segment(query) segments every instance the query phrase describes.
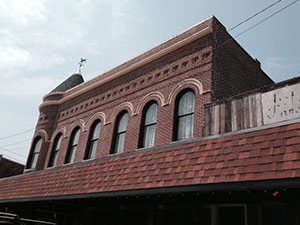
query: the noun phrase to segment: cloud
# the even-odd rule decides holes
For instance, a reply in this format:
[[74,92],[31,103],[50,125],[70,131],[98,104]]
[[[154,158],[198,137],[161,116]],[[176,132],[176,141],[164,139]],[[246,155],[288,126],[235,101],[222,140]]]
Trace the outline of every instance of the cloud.
[[46,0],[2,0],[0,3],[1,14],[0,15],[0,20],[19,26],[27,26],[45,21],[47,18],[46,14],[47,12],[45,4]]

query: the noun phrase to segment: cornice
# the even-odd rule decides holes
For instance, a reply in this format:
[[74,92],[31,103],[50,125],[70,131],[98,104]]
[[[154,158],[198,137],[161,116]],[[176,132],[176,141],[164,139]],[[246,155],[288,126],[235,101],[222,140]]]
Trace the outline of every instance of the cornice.
[[[132,65],[120,71],[115,73],[108,77],[98,81],[86,87],[84,87],[73,93],[67,96],[66,96],[59,100],[52,100],[46,101],[41,104],[39,108],[40,110],[44,107],[50,105],[56,105],[61,104],[74,98],[87,92],[107,83],[118,78],[151,62],[176,50],[202,37],[212,32],[212,30],[210,26],[207,27],[176,43],[152,55],[147,57]],[[42,98],[45,99],[49,94]],[[55,94],[55,91],[54,93],[51,94]]]

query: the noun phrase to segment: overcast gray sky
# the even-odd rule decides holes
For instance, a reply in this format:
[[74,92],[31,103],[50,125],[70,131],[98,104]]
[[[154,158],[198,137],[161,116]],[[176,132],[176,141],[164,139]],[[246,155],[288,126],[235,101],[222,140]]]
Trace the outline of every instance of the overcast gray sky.
[[[212,15],[216,16],[228,29],[278,0],[254,0],[250,1],[234,0],[213,0],[209,1],[193,0],[79,0],[0,0],[0,100],[1,104],[0,109],[1,126],[0,133],[0,154],[25,163],[33,134],[33,130],[10,138],[3,138],[35,127],[38,116],[38,107],[42,101],[42,97],[73,73],[78,70],[78,62],[81,57],[89,59],[81,71],[86,81],[132,58],[189,28]],[[253,58],[261,60],[263,70],[275,81],[280,81],[300,75],[300,31],[299,27],[300,15],[300,1],[237,38],[237,40]],[[243,31],[295,0],[282,0],[273,7],[248,22],[230,32],[234,36]]]

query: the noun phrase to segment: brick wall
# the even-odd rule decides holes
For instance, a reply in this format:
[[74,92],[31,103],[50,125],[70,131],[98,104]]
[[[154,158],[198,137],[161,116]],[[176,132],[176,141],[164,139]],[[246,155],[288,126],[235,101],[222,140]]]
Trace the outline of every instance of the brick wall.
[[227,32],[225,28],[218,20],[214,20],[213,25],[214,32],[213,55],[214,53],[213,62],[212,95],[212,101],[223,99],[232,96],[260,87],[274,83],[262,70],[259,62],[253,59]]
[[18,174],[22,174],[24,169],[24,165],[18,163],[7,159],[0,155],[0,178],[1,178],[18,175]]
[[[196,99],[194,121],[194,138],[201,137],[204,118],[204,105],[210,103],[212,94],[214,100],[222,96],[227,96],[260,86],[271,81],[258,67],[256,62],[234,42],[215,48],[220,42],[229,37],[221,25],[213,16],[212,17],[202,23],[195,26],[181,34],[137,57],[92,80],[82,84],[63,94],[63,99],[75,93],[130,66],[173,44],[181,41],[206,27],[210,27],[211,32],[167,54],[104,84],[58,105],[49,105],[41,107],[40,114],[34,137],[41,136],[45,141],[41,150],[36,170],[47,168],[54,138],[60,131],[63,135],[62,143],[56,166],[62,166],[65,160],[71,132],[75,127],[79,126],[81,131],[75,162],[81,162],[84,158],[90,127],[96,119],[102,120],[102,125],[96,157],[103,157],[110,153],[116,116],[123,110],[127,110],[129,115],[124,152],[135,151],[138,147],[143,108],[149,101],[154,100],[159,104],[155,140],[155,146],[165,145],[172,142],[174,118],[175,100],[178,93],[187,87],[194,90]],[[243,78],[237,75],[244,73]],[[255,84],[260,78],[261,82]],[[51,100],[51,95],[46,98]]]

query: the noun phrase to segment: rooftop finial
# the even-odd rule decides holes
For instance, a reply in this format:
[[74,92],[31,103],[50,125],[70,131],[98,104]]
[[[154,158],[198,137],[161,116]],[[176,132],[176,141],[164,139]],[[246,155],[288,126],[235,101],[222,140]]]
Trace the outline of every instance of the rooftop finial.
[[88,60],[85,58],[81,58],[79,64],[78,62],[79,66],[79,72],[81,75],[81,67],[83,67],[85,62]]

